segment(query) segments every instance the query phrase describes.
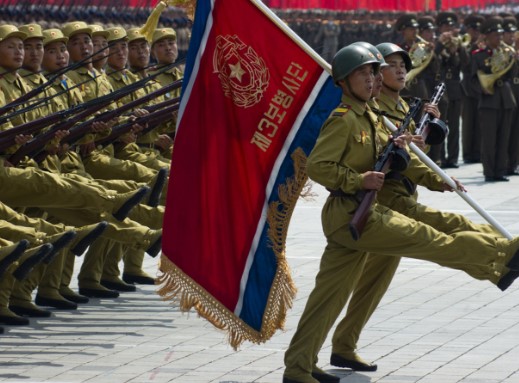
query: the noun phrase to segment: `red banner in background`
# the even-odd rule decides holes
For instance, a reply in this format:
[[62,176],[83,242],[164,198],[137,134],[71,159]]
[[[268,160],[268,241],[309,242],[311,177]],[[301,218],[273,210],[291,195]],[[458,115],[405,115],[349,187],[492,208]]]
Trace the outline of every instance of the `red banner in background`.
[[[271,8],[278,9],[325,9],[341,11],[364,9],[372,11],[411,11],[418,12],[436,9],[436,0],[339,0],[266,0],[263,2]],[[517,5],[518,1],[500,0],[441,0],[441,10],[443,10],[466,7],[477,9],[496,4],[510,5],[514,3]]]

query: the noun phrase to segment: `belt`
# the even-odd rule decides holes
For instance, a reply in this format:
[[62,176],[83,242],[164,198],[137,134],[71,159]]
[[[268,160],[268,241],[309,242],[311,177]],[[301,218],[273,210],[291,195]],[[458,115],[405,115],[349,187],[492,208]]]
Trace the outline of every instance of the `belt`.
[[330,192],[330,196],[333,197],[346,198],[355,200],[356,202],[360,202],[358,197],[357,196],[357,195],[346,193],[340,189],[336,189],[336,190],[327,188],[327,192],[328,190]]

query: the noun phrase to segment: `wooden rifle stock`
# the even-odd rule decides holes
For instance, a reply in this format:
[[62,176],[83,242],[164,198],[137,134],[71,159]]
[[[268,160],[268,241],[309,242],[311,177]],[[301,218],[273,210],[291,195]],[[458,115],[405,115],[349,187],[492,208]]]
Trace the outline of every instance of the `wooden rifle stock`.
[[111,134],[104,138],[95,141],[97,148],[99,145],[104,146],[111,144],[116,140],[122,135],[127,133],[131,131],[132,127],[136,124],[148,124],[148,128],[144,130],[148,131],[157,127],[163,120],[166,117],[174,111],[178,109],[178,103],[169,107],[154,111],[146,115],[139,117],[133,121],[130,121],[118,126],[114,127]]
[[[398,159],[397,148],[393,140],[404,133],[408,128],[414,117],[421,109],[423,102],[419,99],[415,99],[409,111],[397,131],[390,136],[390,140],[379,157],[373,170],[377,172],[387,173],[393,166],[393,161]],[[363,231],[368,218],[371,207],[376,197],[376,190],[362,190],[359,194],[360,203],[355,212],[349,224],[350,232],[354,240],[358,240],[360,237]]]
[[[59,125],[30,141],[11,156],[9,160],[14,166],[26,156],[34,157],[37,162],[42,162],[45,158],[47,154],[43,149],[48,141],[52,140],[57,130],[69,130],[69,134],[61,140],[62,143],[69,144],[73,144],[90,132],[92,123],[95,122],[106,122],[120,115],[124,112],[133,108],[154,98],[162,95],[181,86],[183,80],[178,80],[174,82],[138,99],[125,104],[118,108],[101,114],[92,119],[74,126],[75,122],[84,118],[83,113],[80,113],[76,119],[70,124],[66,123],[60,127]],[[129,91],[119,94],[115,92],[116,96],[111,96],[108,103],[115,101],[123,97],[135,89],[129,87]],[[87,114],[90,115],[103,108],[107,103],[103,103],[101,107]],[[178,97],[171,100],[168,100],[161,104],[175,100],[178,102]],[[135,120],[132,125],[136,124]]]
[[86,121],[70,129],[70,133],[62,141],[62,143],[73,144],[90,131],[91,123],[100,121],[105,122],[110,120],[129,110],[133,109],[137,106],[142,104],[154,98],[162,95],[181,86],[182,82],[183,81],[179,80],[161,88],[145,96],[127,103],[118,108],[103,113],[95,117],[95,119]]

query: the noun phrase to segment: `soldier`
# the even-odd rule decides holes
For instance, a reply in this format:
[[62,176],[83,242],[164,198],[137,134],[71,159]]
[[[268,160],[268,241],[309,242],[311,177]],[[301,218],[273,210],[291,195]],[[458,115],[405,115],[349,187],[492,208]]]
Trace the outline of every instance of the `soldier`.
[[[346,316],[337,326],[332,339],[332,352],[330,363],[335,366],[362,371],[375,371],[377,366],[363,360],[356,352],[357,344],[362,330],[385,293],[399,264],[399,258],[370,253],[348,304]],[[441,212],[416,202],[418,194],[404,184],[404,180],[410,185],[419,184],[432,190],[442,191],[451,190],[438,175],[434,173],[411,153],[411,161],[408,169],[401,173],[390,172],[385,178],[384,185],[377,195],[377,201],[393,210],[419,221],[427,224],[444,233],[451,234],[461,231],[472,231],[500,235],[489,225],[480,225],[474,224],[461,215]],[[377,100],[369,102],[373,110],[390,118],[395,125],[401,124],[410,107],[399,95],[399,91],[405,86],[405,74],[411,67],[411,61],[406,51],[394,44],[382,43],[377,46],[387,65],[381,68],[383,78],[380,91],[375,83],[373,95]],[[382,122],[377,128],[377,135],[382,144],[386,144],[391,133]],[[437,106],[425,105],[426,111],[438,118],[439,114]],[[417,145],[424,146],[423,139],[420,135]],[[457,186],[462,187],[455,179]]]
[[[519,114],[517,106],[513,111],[511,122],[511,130],[508,148],[508,161],[506,175],[509,176],[519,175],[519,172],[517,168],[519,160]],[[503,27],[504,31],[503,36],[503,42],[516,52],[516,60],[517,62],[517,47],[515,39],[515,35],[517,32],[517,22],[514,16],[503,18]],[[519,102],[519,66],[516,61],[510,72],[510,83],[516,102]]]
[[479,122],[477,116],[477,110],[479,99],[477,95],[472,92],[470,84],[470,80],[472,61],[472,52],[479,49],[480,26],[485,19],[482,15],[472,14],[464,19],[464,23],[466,32],[470,37],[470,43],[463,49],[467,52],[460,57],[467,56],[467,62],[462,62],[461,70],[463,74],[463,78],[461,82],[462,91],[462,155],[465,163],[475,163],[480,162],[480,149],[481,145],[479,127]]
[[338,48],[338,41],[340,33],[340,28],[338,24],[334,19],[334,16],[330,11],[327,16],[326,20],[323,21],[315,38],[315,45],[322,47],[321,51],[321,55],[327,62],[331,62]]
[[439,36],[436,47],[436,52],[439,52],[440,64],[440,77],[446,86],[446,96],[448,100],[447,114],[445,115],[449,130],[446,147],[442,142],[440,156],[442,168],[458,168],[460,130],[461,98],[460,73],[463,62],[468,62],[468,54],[462,45],[461,38],[455,34],[455,30],[458,20],[456,14],[451,12],[440,12],[435,20],[438,27]]
[[[444,234],[425,224],[415,221],[376,203],[368,212],[367,223],[359,239],[354,240],[348,227],[353,214],[359,204],[354,195],[360,190],[380,190],[384,181],[384,174],[372,170],[378,154],[379,144],[374,134],[378,119],[367,105],[372,93],[375,74],[381,64],[369,50],[356,46],[348,46],[338,52],[332,63],[333,78],[343,91],[342,104],[323,125],[315,146],[308,159],[307,166],[309,177],[332,191],[323,208],[323,229],[327,240],[315,286],[309,297],[297,329],[285,354],[283,383],[295,383],[340,382],[339,378],[324,372],[317,367],[318,353],[330,329],[348,299],[366,260],[367,252],[399,257],[406,256],[435,262],[455,268],[461,268],[475,277],[487,279],[505,290],[519,275],[519,237],[512,240],[498,239],[493,235],[460,232],[452,235]],[[404,145],[403,136],[396,138],[397,145]]]
[[[151,49],[152,57],[157,61],[157,65],[154,71],[150,71],[151,76],[155,74],[165,66],[171,65],[177,60],[178,54],[178,49],[176,43],[176,32],[170,28],[161,28],[156,30],[153,34],[151,45]],[[183,74],[178,67],[174,67],[160,74],[154,78],[163,86],[170,84],[182,78]],[[174,136],[176,127],[174,123],[165,124],[161,132],[162,133],[167,133],[172,139]],[[180,96],[180,90],[166,94],[166,99]]]
[[502,44],[502,36],[504,31],[502,27],[502,18],[494,17],[486,20],[481,26],[481,32],[484,36],[485,47],[473,52],[471,74],[470,78],[472,91],[479,96],[478,113],[482,140],[481,153],[481,159],[486,182],[500,182],[509,180],[506,176],[509,158],[508,150],[513,110],[517,106],[510,84],[511,69],[515,62],[515,50]]
[[[140,28],[132,28],[127,31],[129,52],[128,57],[128,62],[130,70],[137,75],[140,80],[148,77],[150,58],[150,46],[147,40],[140,32]],[[168,163],[171,156],[173,141],[171,137],[166,134],[161,134],[158,128],[146,134],[137,138],[137,144],[145,154],[151,157],[156,157],[162,161]],[[145,84],[146,93],[150,93],[161,88],[161,84],[154,79]],[[166,100],[162,95],[158,99],[154,100],[156,103]]]
[[407,13],[400,16],[395,23],[394,28],[397,33],[398,33],[397,38],[394,42],[408,52],[417,40],[419,23],[418,23],[416,14],[411,13]]
[[92,32],[92,37],[93,51],[98,53],[92,57],[92,61],[93,67],[101,73],[104,73],[105,67],[107,63],[108,59],[109,52],[108,47],[108,43],[107,39],[109,35],[104,29],[101,25],[94,24],[89,26]]

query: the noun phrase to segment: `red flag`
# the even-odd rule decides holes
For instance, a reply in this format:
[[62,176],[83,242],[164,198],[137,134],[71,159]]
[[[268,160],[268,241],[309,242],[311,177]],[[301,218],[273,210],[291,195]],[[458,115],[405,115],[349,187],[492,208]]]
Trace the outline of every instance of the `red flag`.
[[180,108],[166,209],[161,269],[163,273],[161,295],[179,299],[183,309],[194,308],[218,327],[228,329],[232,346],[236,347],[244,340],[264,342],[282,325],[294,291],[284,254],[284,244],[290,215],[306,179],[304,160],[312,148],[322,123],[340,100],[340,91],[334,87],[329,75],[320,63],[281,29],[281,21],[273,16],[267,16],[260,3],[245,0],[227,1],[198,1]]

